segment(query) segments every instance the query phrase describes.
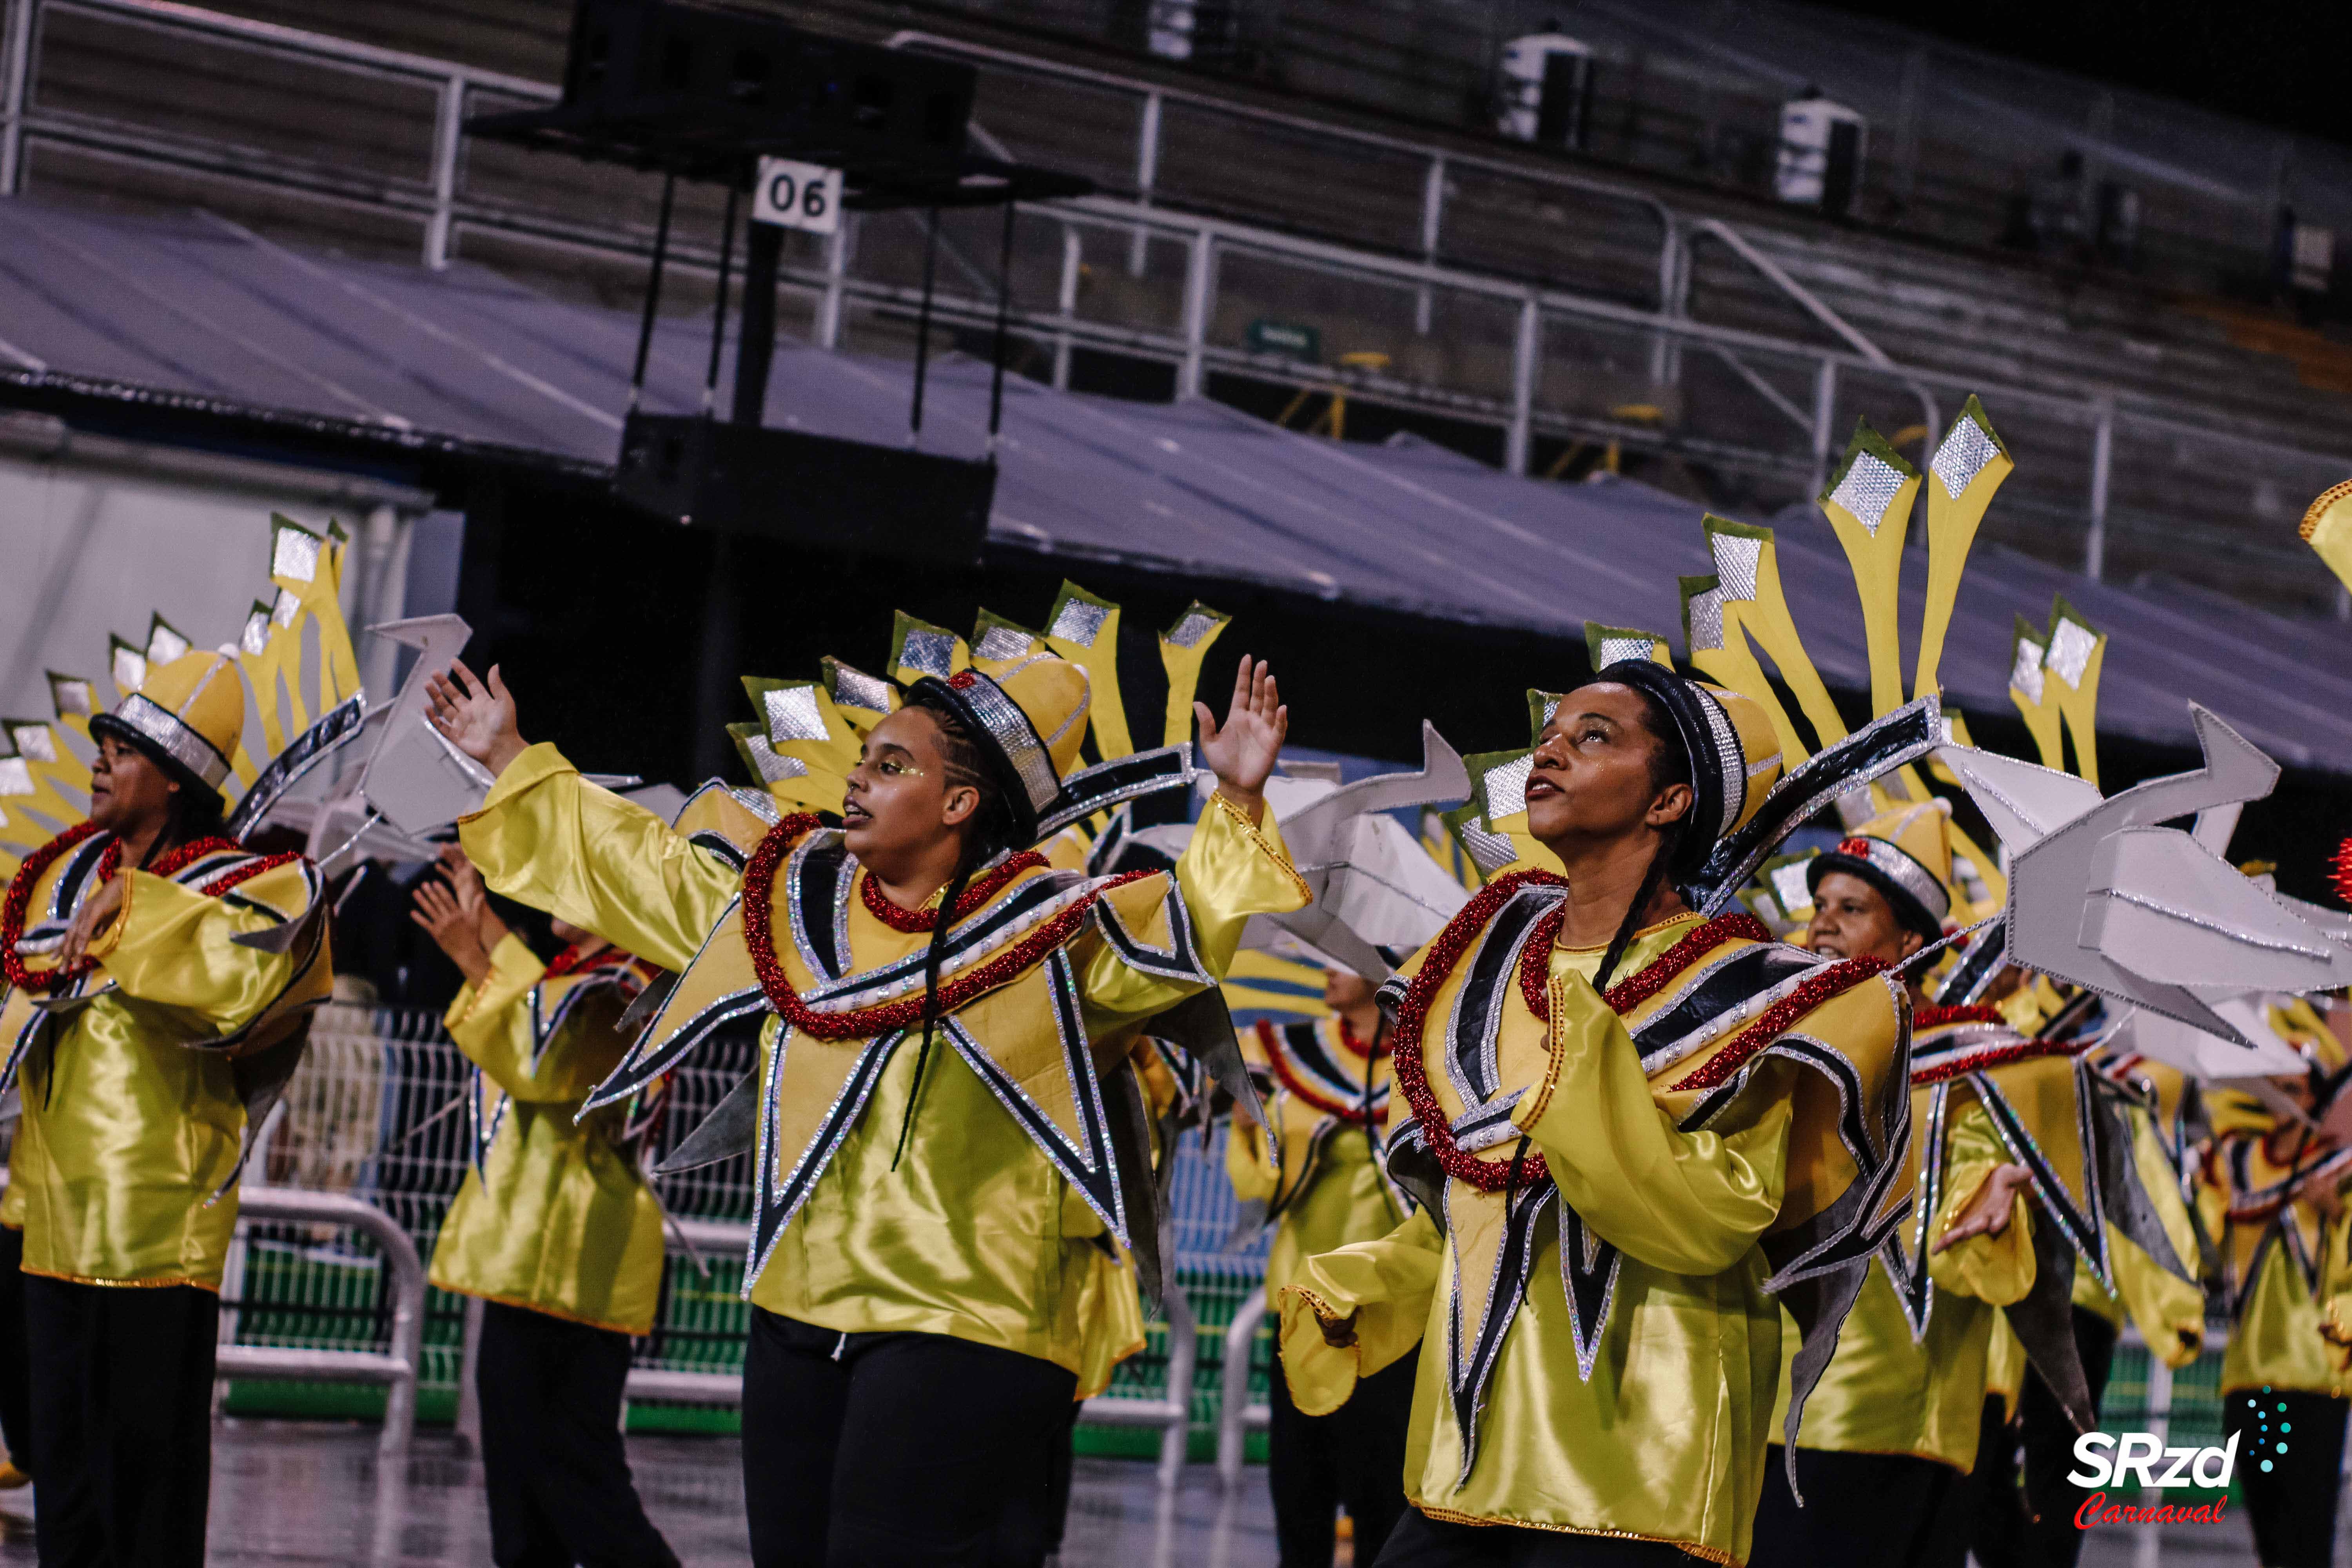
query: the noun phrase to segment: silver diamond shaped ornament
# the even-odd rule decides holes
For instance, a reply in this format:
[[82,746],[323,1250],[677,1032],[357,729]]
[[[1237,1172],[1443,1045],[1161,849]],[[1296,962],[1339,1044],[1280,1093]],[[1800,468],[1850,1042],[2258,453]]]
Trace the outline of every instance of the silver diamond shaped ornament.
[[1062,604],[1048,632],[1050,636],[1091,649],[1108,616],[1109,608],[1075,597]]
[[1930,461],[1930,470],[1950,498],[1957,500],[2000,450],[1990,436],[1972,417],[1964,416],[1958,421]]
[[1856,453],[1845,474],[1829,499],[1853,516],[1874,538],[1885,519],[1889,506],[1906,481],[1901,472],[1866,450]]
[[2056,674],[2070,689],[2078,688],[2097,644],[2097,635],[2077,620],[2061,618],[2045,658],[2046,668]]

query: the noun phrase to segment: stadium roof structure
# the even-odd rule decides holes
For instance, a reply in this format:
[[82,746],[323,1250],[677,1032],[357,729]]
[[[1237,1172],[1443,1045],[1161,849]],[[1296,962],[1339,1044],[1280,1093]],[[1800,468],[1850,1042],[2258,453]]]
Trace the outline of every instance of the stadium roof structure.
[[[17,200],[0,226],[0,405],[32,405],[47,391],[141,405],[265,416],[402,450],[529,458],[592,477],[617,449],[637,323],[634,313],[558,300],[463,262],[445,271],[294,251],[206,215],[136,218]],[[1569,485],[1513,477],[1429,443],[1345,444],[1290,432],[1206,399],[1155,405],[1068,394],[1011,378],[988,552],[1107,561],[1159,575],[1233,580],[1380,610],[1580,640],[1584,620],[1646,627],[1681,644],[1676,576],[1710,571],[1695,503],[1622,479]],[[2102,731],[2166,746],[2193,747],[2186,701],[2200,700],[2284,764],[2352,776],[2352,626],[2283,618],[2179,582],[2107,584],[1980,542],[1942,661],[1948,699],[1965,711],[2004,713],[2014,616],[2042,622],[2059,593],[2112,640],[2099,701]],[[905,441],[910,364],[780,341],[769,392],[769,423],[871,442]],[[1827,522],[1816,515],[1778,524],[1782,580],[1821,674],[1848,692],[1868,687],[1859,608]],[[989,367],[953,357],[932,366],[924,448],[967,458],[985,450]],[[701,407],[708,318],[672,317],[656,332],[645,403],[653,412]],[[1923,554],[1907,574],[1906,625],[1916,625]]]

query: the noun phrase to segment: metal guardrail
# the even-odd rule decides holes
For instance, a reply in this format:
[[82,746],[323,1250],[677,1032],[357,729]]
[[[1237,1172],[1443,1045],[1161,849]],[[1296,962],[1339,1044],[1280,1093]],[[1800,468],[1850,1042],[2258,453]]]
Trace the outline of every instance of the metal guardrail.
[[[1244,1467],[1246,1433],[1267,1430],[1270,1425],[1270,1405],[1251,1403],[1248,1398],[1252,1344],[1268,1307],[1264,1286],[1260,1286],[1241,1301],[1226,1331],[1221,1372],[1221,1389],[1215,1463],[1220,1483],[1229,1490],[1239,1486]],[[1278,1359],[1273,1369],[1274,1375],[1281,1375]]]
[[426,1271],[412,1241],[396,1220],[369,1203],[342,1194],[248,1183],[238,1194],[240,1226],[257,1221],[333,1225],[361,1231],[375,1243],[392,1273],[392,1318],[389,1352],[224,1343],[216,1352],[216,1378],[242,1377],[305,1382],[382,1384],[388,1391],[378,1452],[386,1458],[405,1455],[413,1434],[424,1327]]

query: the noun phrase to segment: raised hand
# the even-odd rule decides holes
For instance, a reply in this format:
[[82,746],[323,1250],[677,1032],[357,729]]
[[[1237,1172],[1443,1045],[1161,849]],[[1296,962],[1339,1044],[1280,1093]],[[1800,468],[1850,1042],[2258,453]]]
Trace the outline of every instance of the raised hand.
[[454,661],[449,671],[428,677],[426,717],[436,729],[463,752],[498,774],[528,747],[517,727],[515,703],[502,682],[499,666],[491,666],[486,684],[478,679],[462,661]]
[[439,868],[456,899],[460,912],[472,923],[478,941],[486,953],[493,952],[509,932],[509,929],[493,910],[482,877],[459,845],[444,845],[439,857]]
[[425,931],[470,982],[478,983],[491,972],[489,953],[479,940],[474,919],[464,910],[449,884],[429,876],[415,888],[411,920]]
[[1206,703],[1194,703],[1200,731],[1199,752],[1219,777],[1219,793],[1243,810],[1254,824],[1261,819],[1264,807],[1263,787],[1278,759],[1287,727],[1287,708],[1280,703],[1276,683],[1265,662],[1242,656],[1234,694],[1224,722],[1221,727]]
[[1978,1235],[1999,1236],[2006,1230],[2011,1219],[2014,1195],[2030,1182],[2031,1173],[2024,1164],[2011,1163],[1997,1166],[1984,1181],[1972,1202],[1935,1243],[1932,1250],[1939,1253]]

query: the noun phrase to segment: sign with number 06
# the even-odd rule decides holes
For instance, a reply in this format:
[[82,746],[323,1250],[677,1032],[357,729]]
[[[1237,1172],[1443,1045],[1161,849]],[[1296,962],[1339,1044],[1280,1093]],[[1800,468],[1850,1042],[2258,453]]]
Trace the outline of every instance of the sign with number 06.
[[751,216],[752,221],[827,235],[838,229],[843,177],[840,169],[771,157],[761,159]]

